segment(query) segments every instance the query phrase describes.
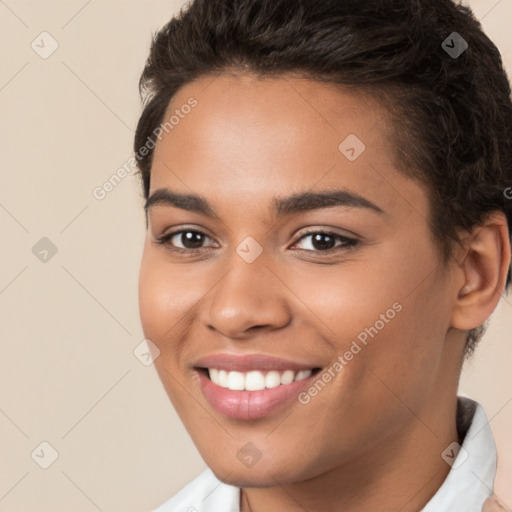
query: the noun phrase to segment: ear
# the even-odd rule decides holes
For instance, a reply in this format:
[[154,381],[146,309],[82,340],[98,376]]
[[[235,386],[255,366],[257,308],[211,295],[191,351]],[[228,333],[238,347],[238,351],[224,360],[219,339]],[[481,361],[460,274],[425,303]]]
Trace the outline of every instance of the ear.
[[469,233],[462,237],[461,257],[457,263],[459,275],[458,295],[453,309],[451,326],[461,330],[470,330],[480,325],[489,317],[496,307],[504,290],[511,257],[510,239],[509,238],[507,220],[503,212],[499,211],[493,211],[486,218],[482,224],[477,226]]

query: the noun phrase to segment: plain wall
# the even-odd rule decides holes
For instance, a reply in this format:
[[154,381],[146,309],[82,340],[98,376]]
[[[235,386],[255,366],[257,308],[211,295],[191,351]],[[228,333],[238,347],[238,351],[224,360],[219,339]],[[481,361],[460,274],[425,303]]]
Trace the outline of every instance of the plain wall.
[[[131,157],[134,129],[141,110],[137,87],[152,35],[181,7],[182,1],[116,1],[110,0],[32,1],[8,0],[0,2],[1,66],[0,72],[1,146],[0,230],[1,236],[0,295],[2,356],[0,360],[0,512],[53,512],[76,511],[131,512],[149,510],[164,501],[206,467],[172,408],[153,367],[143,365],[132,353],[144,338],[140,324],[137,299],[138,271],[145,232],[142,202],[136,177],[127,176],[101,200],[92,194]],[[490,329],[472,361],[465,367],[460,391],[483,403],[496,438],[500,465],[496,492],[512,508],[512,390],[510,364],[512,357],[512,297],[504,298],[492,318]],[[477,0],[469,2],[503,55],[507,67],[512,73],[511,0]],[[46,470],[38,465],[50,461],[51,449],[40,443],[47,442],[58,452],[58,459]],[[41,58],[55,43],[59,46],[49,58]]]

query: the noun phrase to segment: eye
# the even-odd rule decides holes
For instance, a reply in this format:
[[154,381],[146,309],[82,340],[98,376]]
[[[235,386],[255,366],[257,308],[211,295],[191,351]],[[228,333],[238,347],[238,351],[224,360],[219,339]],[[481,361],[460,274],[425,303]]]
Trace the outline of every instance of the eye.
[[[337,251],[345,250],[358,244],[358,240],[335,233],[324,231],[316,231],[304,234],[292,245],[295,246],[303,241],[303,247],[299,247],[299,249],[311,252],[324,253],[330,254]],[[212,240],[207,234],[200,230],[190,229],[183,229],[172,232],[156,238],[156,242],[161,245],[165,245],[168,249],[175,252],[188,253],[194,252],[207,247],[203,245],[206,239]]]
[[[294,243],[294,247],[298,243],[304,240],[310,239],[311,240],[303,245],[307,246],[299,249],[316,252],[329,252],[343,250],[351,247],[355,247],[359,242],[355,239],[351,238],[335,233],[323,231],[315,231],[303,235]],[[340,244],[336,244],[337,240],[339,240]]]
[[[171,250],[179,252],[189,252],[203,248],[203,243],[205,238],[210,239],[205,233],[199,230],[185,229],[172,232],[157,238],[156,240],[158,244],[165,245]],[[181,244],[181,246],[177,245],[175,244]]]

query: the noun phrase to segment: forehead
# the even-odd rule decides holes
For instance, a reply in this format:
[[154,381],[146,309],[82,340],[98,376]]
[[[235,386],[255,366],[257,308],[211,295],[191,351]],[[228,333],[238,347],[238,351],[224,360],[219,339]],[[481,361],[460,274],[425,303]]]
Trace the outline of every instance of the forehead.
[[[287,76],[264,78],[247,75],[223,75],[215,77],[205,77],[184,86],[173,98],[164,116],[164,122],[174,116],[176,124],[159,141],[155,149],[151,178],[151,191],[164,187],[210,195],[217,201],[228,200],[243,207],[267,201],[271,197],[317,188],[344,187],[378,200],[378,204],[394,210],[414,188],[414,194],[425,195],[421,186],[398,173],[394,155],[391,125],[386,111],[377,100],[366,94],[357,93],[333,84]],[[196,101],[192,109],[183,107]]]

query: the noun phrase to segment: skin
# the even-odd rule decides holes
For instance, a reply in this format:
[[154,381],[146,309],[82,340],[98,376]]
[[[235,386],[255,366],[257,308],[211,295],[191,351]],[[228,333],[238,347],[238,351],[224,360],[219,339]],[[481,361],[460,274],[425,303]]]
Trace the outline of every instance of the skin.
[[[433,496],[451,469],[440,456],[444,449],[458,439],[455,425],[456,395],[467,331],[483,322],[495,308],[503,290],[510,255],[504,215],[496,211],[481,227],[466,235],[453,260],[444,265],[430,230],[428,197],[423,186],[400,173],[394,157],[391,127],[385,110],[372,98],[329,85],[290,76],[261,79],[249,75],[206,77],[183,87],[171,101],[166,118],[193,96],[199,104],[157,144],[154,155],[150,195],[159,188],[202,195],[218,213],[218,218],[162,204],[151,207],[139,279],[139,305],[144,335],[161,349],[155,365],[165,389],[201,455],[219,479],[243,489],[241,511],[418,511]],[[213,353],[265,354],[309,363],[325,369],[350,348],[352,341],[398,301],[403,308],[306,406],[293,399],[287,407],[264,418],[249,421],[228,418],[215,411],[202,395],[193,361]],[[382,214],[367,208],[337,206],[276,216],[271,209],[273,199],[300,192],[336,189],[347,189],[380,207]],[[182,229],[205,231],[202,248],[179,254],[156,242],[157,237]],[[303,234],[327,231],[359,241],[351,248],[335,238],[336,247],[328,256]],[[355,161],[349,161],[337,147],[349,134],[356,134],[367,148]],[[249,235],[264,249],[250,265],[236,253],[236,247]],[[249,441],[261,452],[261,459],[250,469],[239,461],[236,453]],[[171,240],[176,247],[186,247],[180,234]]]

